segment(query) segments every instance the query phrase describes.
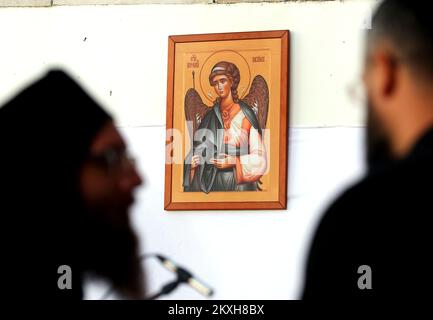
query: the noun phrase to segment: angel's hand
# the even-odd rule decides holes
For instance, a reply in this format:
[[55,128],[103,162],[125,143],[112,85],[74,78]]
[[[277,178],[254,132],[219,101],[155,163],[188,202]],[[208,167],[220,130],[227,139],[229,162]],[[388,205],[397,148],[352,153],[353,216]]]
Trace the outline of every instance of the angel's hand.
[[198,155],[194,155],[191,160],[191,169],[195,169],[200,163],[201,157]]
[[212,164],[219,169],[225,169],[233,167],[236,165],[236,157],[230,155],[224,154],[220,154],[218,159],[212,158],[210,161],[211,165]]

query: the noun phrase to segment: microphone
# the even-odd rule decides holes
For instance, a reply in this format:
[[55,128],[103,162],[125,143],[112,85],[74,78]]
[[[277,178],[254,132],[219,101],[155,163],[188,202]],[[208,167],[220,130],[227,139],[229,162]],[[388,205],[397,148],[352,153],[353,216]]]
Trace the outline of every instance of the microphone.
[[178,281],[182,283],[186,283],[201,294],[207,297],[212,296],[214,292],[211,288],[195,277],[190,272],[183,268],[177,265],[171,260],[161,255],[157,254],[155,256],[162,264],[166,269],[176,274],[178,278]]
[[[160,296],[169,294],[177,288],[180,283],[186,283],[201,294],[207,297],[212,296],[214,292],[211,288],[202,282],[192,275],[192,273],[181,267],[177,265],[171,260],[159,254],[145,254],[140,257],[140,260],[143,260],[154,257],[167,269],[177,275],[177,278],[173,281],[165,284],[159,292],[145,299],[150,300],[154,300],[160,297]],[[114,291],[113,286],[107,290],[107,292],[100,298],[103,300],[107,299]]]

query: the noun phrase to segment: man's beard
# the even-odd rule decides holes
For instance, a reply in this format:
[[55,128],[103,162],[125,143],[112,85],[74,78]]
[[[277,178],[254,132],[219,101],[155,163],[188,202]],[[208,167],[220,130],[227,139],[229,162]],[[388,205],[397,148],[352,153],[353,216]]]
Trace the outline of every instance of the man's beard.
[[112,283],[113,289],[127,298],[138,299],[143,299],[145,292],[144,274],[139,253],[139,243],[138,238],[131,226],[128,214],[123,212],[117,214],[124,217],[114,225],[113,222],[103,218],[105,215],[98,215],[96,219],[94,214],[88,223],[84,244],[85,262],[84,269],[94,275],[107,279]]
[[388,136],[385,131],[384,127],[376,114],[375,114],[373,106],[370,99],[368,100],[367,117],[367,127],[365,147],[366,149],[366,158],[367,166],[369,171],[376,170],[384,167],[390,164],[394,160],[392,155],[391,148],[390,140]]

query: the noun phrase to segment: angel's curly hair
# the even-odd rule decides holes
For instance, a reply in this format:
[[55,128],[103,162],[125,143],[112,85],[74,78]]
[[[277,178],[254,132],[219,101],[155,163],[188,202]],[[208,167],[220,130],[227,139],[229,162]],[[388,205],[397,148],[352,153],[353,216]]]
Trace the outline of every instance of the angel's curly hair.
[[[220,61],[213,67],[209,76],[209,81],[211,86],[213,86],[213,78],[218,75],[225,75],[229,78],[232,83],[231,90],[233,101],[238,104],[239,100],[238,93],[237,89],[240,82],[240,73],[238,68],[235,64],[225,61]],[[216,102],[220,99],[218,96]]]

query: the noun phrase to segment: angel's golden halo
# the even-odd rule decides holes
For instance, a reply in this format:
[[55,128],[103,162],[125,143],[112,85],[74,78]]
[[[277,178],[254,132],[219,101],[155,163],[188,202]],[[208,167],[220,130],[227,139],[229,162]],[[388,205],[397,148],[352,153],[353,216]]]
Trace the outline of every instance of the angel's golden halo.
[[213,67],[220,61],[225,61],[230,62],[236,65],[239,70],[240,74],[240,82],[238,86],[238,96],[242,99],[248,92],[250,86],[251,76],[251,71],[246,59],[239,53],[235,51],[229,50],[222,50],[213,53],[206,59],[200,71],[200,86],[202,93],[202,97],[204,96],[207,100],[213,103],[216,99],[217,95],[214,89],[209,82],[209,76]]

